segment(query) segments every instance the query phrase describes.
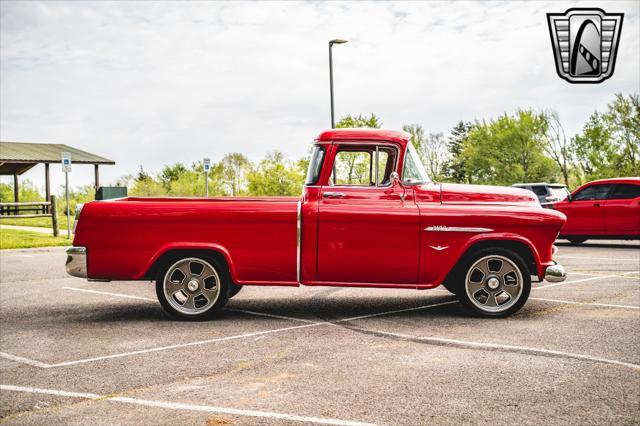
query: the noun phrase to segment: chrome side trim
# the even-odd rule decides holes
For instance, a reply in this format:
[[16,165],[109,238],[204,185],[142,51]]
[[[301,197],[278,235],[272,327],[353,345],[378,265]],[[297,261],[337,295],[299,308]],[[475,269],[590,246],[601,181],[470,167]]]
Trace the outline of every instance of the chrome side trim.
[[429,226],[424,229],[425,231],[438,232],[463,232],[480,233],[493,232],[493,229],[489,228],[477,227],[460,227],[438,226]]
[[75,277],[83,278],[87,278],[87,251],[86,247],[71,247],[66,250],[67,258],[65,267],[68,274]]
[[296,270],[296,278],[298,283],[302,282],[301,281],[301,231],[302,233],[301,227],[301,223],[302,219],[301,212],[302,202],[298,200],[297,205],[297,246],[296,251],[297,249]]

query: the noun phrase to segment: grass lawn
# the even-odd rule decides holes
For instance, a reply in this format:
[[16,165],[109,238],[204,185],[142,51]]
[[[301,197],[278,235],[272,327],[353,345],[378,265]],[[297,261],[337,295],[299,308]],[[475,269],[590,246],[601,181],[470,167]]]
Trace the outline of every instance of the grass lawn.
[[[37,227],[52,228],[52,223],[51,218],[43,217],[36,218],[4,218],[0,219],[0,224],[7,225],[11,225],[28,226]],[[59,216],[59,229],[63,229],[66,230],[67,228],[66,216]],[[70,223],[73,224],[73,218]]]
[[4,229],[0,229],[0,249],[32,248],[37,247],[62,246],[71,246],[72,240],[67,240],[66,235],[55,237],[42,233]]

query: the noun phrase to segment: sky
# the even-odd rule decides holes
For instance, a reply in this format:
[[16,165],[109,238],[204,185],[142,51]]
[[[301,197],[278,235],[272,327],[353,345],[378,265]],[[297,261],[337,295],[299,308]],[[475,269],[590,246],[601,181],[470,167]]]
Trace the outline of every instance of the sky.
[[[592,112],[605,109],[615,93],[640,93],[640,1],[543,2],[287,2],[70,2],[0,1],[0,139],[4,141],[63,143],[115,160],[117,165],[101,167],[101,184],[113,184],[118,177],[143,169],[156,174],[165,164],[197,162],[206,156],[217,162],[227,152],[242,152],[255,162],[276,148],[293,160],[306,154],[315,136],[330,125],[328,62],[328,39],[343,38],[350,42],[334,47],[335,115],[376,113],[385,128],[399,129],[405,124],[421,124],[427,133],[448,132],[457,122],[491,118],[523,108],[556,109],[569,136],[578,133]],[[602,7],[607,12],[625,12],[614,76],[600,84],[569,84],[556,74],[545,13],[561,12],[573,7]],[[93,167],[75,165],[70,176],[71,185],[92,184]],[[23,175],[42,187],[44,176],[42,164]],[[58,165],[52,167],[52,188],[59,188],[65,179]]]

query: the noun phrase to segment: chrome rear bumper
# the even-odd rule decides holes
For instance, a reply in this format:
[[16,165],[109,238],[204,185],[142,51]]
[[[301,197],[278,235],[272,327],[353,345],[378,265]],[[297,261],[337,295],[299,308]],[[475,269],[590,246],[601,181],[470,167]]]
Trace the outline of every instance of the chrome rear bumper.
[[66,250],[67,256],[66,265],[66,272],[70,275],[77,277],[83,278],[87,278],[87,251],[86,247],[71,247]]
[[553,283],[562,282],[566,280],[567,275],[565,270],[563,266],[557,263],[547,267],[545,273],[545,280]]

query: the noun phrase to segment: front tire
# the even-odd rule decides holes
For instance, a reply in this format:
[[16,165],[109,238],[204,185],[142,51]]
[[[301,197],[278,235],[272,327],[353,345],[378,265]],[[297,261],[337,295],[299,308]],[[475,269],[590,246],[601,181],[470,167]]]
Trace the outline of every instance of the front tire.
[[501,248],[488,248],[475,252],[462,261],[456,277],[456,294],[464,307],[472,313],[478,316],[490,318],[500,318],[510,316],[519,310],[525,303],[529,296],[531,288],[531,280],[530,273],[523,259],[516,253],[510,250]]
[[195,320],[210,319],[220,312],[228,300],[230,282],[225,268],[216,260],[207,256],[198,255],[172,259],[166,263],[166,267],[160,269],[156,281],[156,293],[159,301],[165,311],[175,319],[184,320]]

